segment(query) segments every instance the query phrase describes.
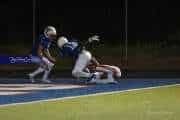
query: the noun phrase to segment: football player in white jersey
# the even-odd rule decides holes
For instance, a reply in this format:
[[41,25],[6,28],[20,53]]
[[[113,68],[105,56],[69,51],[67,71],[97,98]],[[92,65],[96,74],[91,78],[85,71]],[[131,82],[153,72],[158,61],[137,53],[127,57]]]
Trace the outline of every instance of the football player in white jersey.
[[119,79],[121,76],[121,71],[119,67],[112,65],[110,65],[100,64],[95,58],[94,56],[87,68],[90,70],[88,71],[95,72],[96,76],[96,79],[95,79],[89,82],[92,83],[104,83],[102,84],[111,83],[117,83],[116,79]]

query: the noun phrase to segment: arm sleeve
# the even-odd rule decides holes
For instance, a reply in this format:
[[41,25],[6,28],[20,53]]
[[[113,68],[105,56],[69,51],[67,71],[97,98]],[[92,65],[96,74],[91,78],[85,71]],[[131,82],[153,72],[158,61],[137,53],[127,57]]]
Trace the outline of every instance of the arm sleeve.
[[41,44],[44,49],[48,49],[48,45],[49,43],[47,39],[43,37],[40,37],[40,46]]

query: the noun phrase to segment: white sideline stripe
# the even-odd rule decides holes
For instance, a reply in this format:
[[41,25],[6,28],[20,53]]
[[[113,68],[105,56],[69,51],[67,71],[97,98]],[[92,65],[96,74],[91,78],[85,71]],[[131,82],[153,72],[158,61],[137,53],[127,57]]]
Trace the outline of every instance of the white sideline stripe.
[[[62,89],[66,89],[79,88],[86,87],[86,85],[70,85],[66,84],[68,85],[64,84],[0,84],[0,95],[2,90],[6,91],[11,90],[13,91],[14,89],[15,91],[22,90],[26,91],[31,90],[31,91],[36,90],[51,90]],[[2,85],[2,89],[1,87]],[[16,87],[18,88],[15,88]]]
[[106,92],[91,94],[86,95],[74,96],[66,97],[62,98],[48,99],[44,100],[40,100],[29,102],[20,103],[16,103],[1,105],[0,106],[1,107],[13,106],[18,105],[33,104],[43,102],[53,101],[62,100],[68,100],[76,98],[80,98],[92,96],[98,96],[105,95],[114,94],[126,92],[137,91],[142,90],[146,90],[158,88],[164,88],[176,86],[179,86],[180,84],[175,84],[171,85],[165,85],[152,87],[140,88],[135,89],[123,90],[118,91]]
[[[180,80],[180,78],[120,78],[120,80],[155,80],[153,79],[160,80]],[[28,80],[30,79],[22,78],[0,78],[0,80]],[[76,79],[69,77],[71,78],[54,78],[51,80],[76,80]],[[41,79],[39,78],[35,79],[38,81],[41,81]]]
[[0,92],[0,95],[15,95],[26,94],[30,92]]

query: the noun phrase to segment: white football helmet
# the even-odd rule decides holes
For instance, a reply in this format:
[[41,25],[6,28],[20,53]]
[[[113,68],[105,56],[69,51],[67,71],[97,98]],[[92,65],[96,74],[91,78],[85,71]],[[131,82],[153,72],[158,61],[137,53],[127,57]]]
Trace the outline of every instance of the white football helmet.
[[53,38],[57,35],[57,33],[55,27],[51,26],[47,26],[44,30],[44,35],[47,37],[52,39]]
[[57,42],[57,46],[61,48],[64,44],[68,42],[67,38],[63,36],[62,36],[58,38]]

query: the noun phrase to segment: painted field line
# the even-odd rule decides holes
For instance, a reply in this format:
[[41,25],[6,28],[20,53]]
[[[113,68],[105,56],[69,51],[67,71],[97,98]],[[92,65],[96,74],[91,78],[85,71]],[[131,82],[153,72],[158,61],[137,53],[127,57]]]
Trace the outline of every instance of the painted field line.
[[51,98],[53,99],[40,100],[29,102],[19,103],[15,103],[0,105],[0,107],[2,107],[13,106],[18,105],[33,104],[43,102],[53,101],[64,100],[68,100],[76,98],[80,98],[94,96],[98,96],[105,95],[114,94],[128,92],[134,91],[145,90],[160,88],[166,88],[170,87],[179,86],[180,84],[175,84],[171,85],[166,85],[158,86],[150,87],[140,88],[132,89],[124,90],[116,91],[106,92],[91,94],[77,96],[73,96],[60,98],[53,98],[55,99]]

